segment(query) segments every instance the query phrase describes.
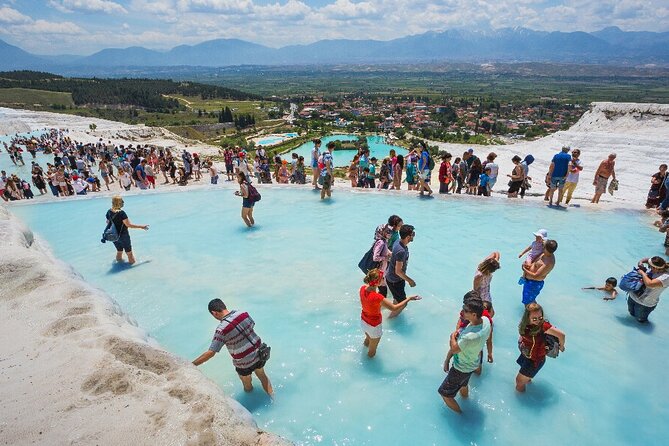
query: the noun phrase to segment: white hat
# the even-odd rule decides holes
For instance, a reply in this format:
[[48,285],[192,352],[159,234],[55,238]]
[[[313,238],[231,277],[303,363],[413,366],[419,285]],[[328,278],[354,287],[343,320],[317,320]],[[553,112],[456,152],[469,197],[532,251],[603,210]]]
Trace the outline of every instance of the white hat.
[[532,235],[539,236],[544,240],[546,240],[548,237],[548,233],[546,229],[540,229],[534,233]]

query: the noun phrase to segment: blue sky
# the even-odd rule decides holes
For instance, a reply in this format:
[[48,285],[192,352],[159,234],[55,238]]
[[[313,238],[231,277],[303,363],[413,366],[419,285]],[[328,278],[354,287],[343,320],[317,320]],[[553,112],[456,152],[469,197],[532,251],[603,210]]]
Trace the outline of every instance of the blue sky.
[[483,30],[507,27],[521,27],[549,31],[595,31],[608,26],[619,26],[622,30],[669,31],[669,0],[349,0],[0,0],[0,39],[37,54],[90,54],[103,48],[114,47],[142,46],[155,49],[167,49],[180,44],[192,44],[217,38],[236,38],[276,47],[292,44],[310,43],[318,40],[339,38],[387,40],[407,35],[457,28]]

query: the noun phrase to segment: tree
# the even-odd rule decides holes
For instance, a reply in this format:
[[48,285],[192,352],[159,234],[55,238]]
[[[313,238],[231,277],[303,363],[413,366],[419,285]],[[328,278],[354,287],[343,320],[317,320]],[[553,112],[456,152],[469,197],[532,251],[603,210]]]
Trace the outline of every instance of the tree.
[[94,123],[92,123],[89,125],[89,129],[92,131],[95,131],[97,127],[98,126]]

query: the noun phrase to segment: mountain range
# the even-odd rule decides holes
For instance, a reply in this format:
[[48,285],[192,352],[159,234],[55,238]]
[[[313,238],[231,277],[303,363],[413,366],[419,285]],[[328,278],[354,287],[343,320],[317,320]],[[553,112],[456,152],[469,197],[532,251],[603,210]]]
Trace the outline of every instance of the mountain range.
[[490,31],[449,30],[442,32],[431,32],[384,41],[368,40],[324,40],[306,45],[295,45],[273,48],[237,39],[217,39],[194,45],[180,45],[168,51],[158,51],[140,47],[105,49],[88,56],[38,56],[0,40],[0,70],[15,70],[22,69],[76,72],[79,68],[83,73],[87,68],[152,67],[190,66],[215,67],[242,65],[308,65],[313,64],[380,63],[481,62],[542,62],[628,64],[658,64],[665,65],[669,63],[669,32],[626,32],[614,26],[595,32],[546,32],[520,28],[506,28]]

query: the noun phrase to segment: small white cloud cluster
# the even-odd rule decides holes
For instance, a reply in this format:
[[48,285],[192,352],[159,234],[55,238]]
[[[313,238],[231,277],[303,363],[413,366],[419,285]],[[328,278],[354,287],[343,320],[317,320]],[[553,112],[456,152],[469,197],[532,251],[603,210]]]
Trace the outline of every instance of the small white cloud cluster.
[[96,13],[103,13],[110,14],[119,13],[126,14],[128,11],[120,4],[110,0],[49,0],[49,4],[56,9],[62,12],[69,13],[75,12]]

